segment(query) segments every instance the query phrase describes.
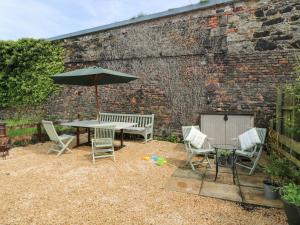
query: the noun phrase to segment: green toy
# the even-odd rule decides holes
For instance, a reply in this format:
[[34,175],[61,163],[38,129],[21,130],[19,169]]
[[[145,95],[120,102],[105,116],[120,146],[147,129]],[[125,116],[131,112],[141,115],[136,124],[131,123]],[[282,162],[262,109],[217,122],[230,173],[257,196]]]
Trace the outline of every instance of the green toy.
[[166,160],[164,158],[160,157],[158,157],[156,161],[156,165],[161,166],[163,166],[166,162]]

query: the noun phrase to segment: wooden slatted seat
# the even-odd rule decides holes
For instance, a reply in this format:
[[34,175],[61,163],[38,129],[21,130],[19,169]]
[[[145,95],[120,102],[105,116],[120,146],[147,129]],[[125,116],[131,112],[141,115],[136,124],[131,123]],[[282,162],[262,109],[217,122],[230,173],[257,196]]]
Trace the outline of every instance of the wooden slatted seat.
[[99,118],[100,122],[121,122],[138,123],[132,127],[124,129],[123,133],[142,135],[144,138],[146,143],[147,142],[154,139],[153,138],[153,130],[154,118],[154,114],[148,115],[132,114],[128,114],[108,113],[100,113],[100,117]]

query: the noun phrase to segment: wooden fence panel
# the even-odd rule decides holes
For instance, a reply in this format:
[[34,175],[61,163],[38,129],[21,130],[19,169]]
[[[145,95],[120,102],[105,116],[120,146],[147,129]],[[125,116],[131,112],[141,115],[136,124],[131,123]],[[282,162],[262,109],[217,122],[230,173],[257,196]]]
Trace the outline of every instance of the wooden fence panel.
[[299,168],[300,168],[300,142],[298,142],[282,134],[281,134],[270,128],[269,135],[273,140],[272,142],[269,142],[269,145],[273,151],[275,151],[284,156],[291,161]]

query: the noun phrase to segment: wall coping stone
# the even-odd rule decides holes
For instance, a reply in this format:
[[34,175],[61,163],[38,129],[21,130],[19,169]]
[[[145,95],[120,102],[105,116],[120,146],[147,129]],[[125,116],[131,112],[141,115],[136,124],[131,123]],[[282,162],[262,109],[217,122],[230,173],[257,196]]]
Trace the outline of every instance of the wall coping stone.
[[55,41],[70,38],[77,37],[85,35],[102,31],[110,30],[111,29],[123,27],[129,25],[143,22],[160,18],[172,16],[189,12],[201,9],[205,9],[216,6],[217,5],[223,4],[230,3],[234,2],[236,0],[207,0],[209,1],[199,2],[199,3],[172,9],[167,10],[162,12],[151,14],[136,18],[112,23],[110,24],[99,26],[93,28],[81,30],[76,32],[69,33],[49,38],[47,40],[51,41]]

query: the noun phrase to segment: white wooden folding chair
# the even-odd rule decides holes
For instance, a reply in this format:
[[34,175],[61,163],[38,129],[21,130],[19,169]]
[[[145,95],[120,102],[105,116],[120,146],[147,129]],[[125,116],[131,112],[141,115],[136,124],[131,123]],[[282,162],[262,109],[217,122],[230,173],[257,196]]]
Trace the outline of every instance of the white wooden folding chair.
[[[208,154],[214,152],[214,148],[212,148],[210,144],[206,135],[201,132],[199,126],[182,126],[182,130],[185,148],[187,153],[187,164],[190,164],[192,170],[195,170],[195,166],[200,164],[203,163],[207,163],[211,168],[210,160],[209,162]],[[197,155],[203,155],[203,159],[199,161],[193,161],[193,157]],[[208,145],[208,148],[204,148],[204,145],[206,141]]]
[[[252,175],[260,159],[265,141],[266,135],[266,129],[264,128],[252,128],[237,137],[239,138],[235,139],[237,140],[239,145],[239,149],[236,150],[236,155],[237,157],[235,163],[240,166],[246,168],[250,170],[249,175]],[[246,163],[241,160],[244,158],[250,159],[250,163]]]
[[112,157],[115,162],[114,142],[115,132],[115,126],[98,126],[100,127],[95,127],[94,139],[92,139],[92,157],[93,163],[95,163],[95,159],[98,158]]
[[57,152],[57,156],[59,156],[65,151],[71,151],[68,147],[74,138],[74,136],[64,134],[59,136],[56,131],[51,121],[47,121],[43,120],[42,123],[46,132],[48,135],[51,141],[53,141],[55,144],[48,150],[48,154],[51,152]]

